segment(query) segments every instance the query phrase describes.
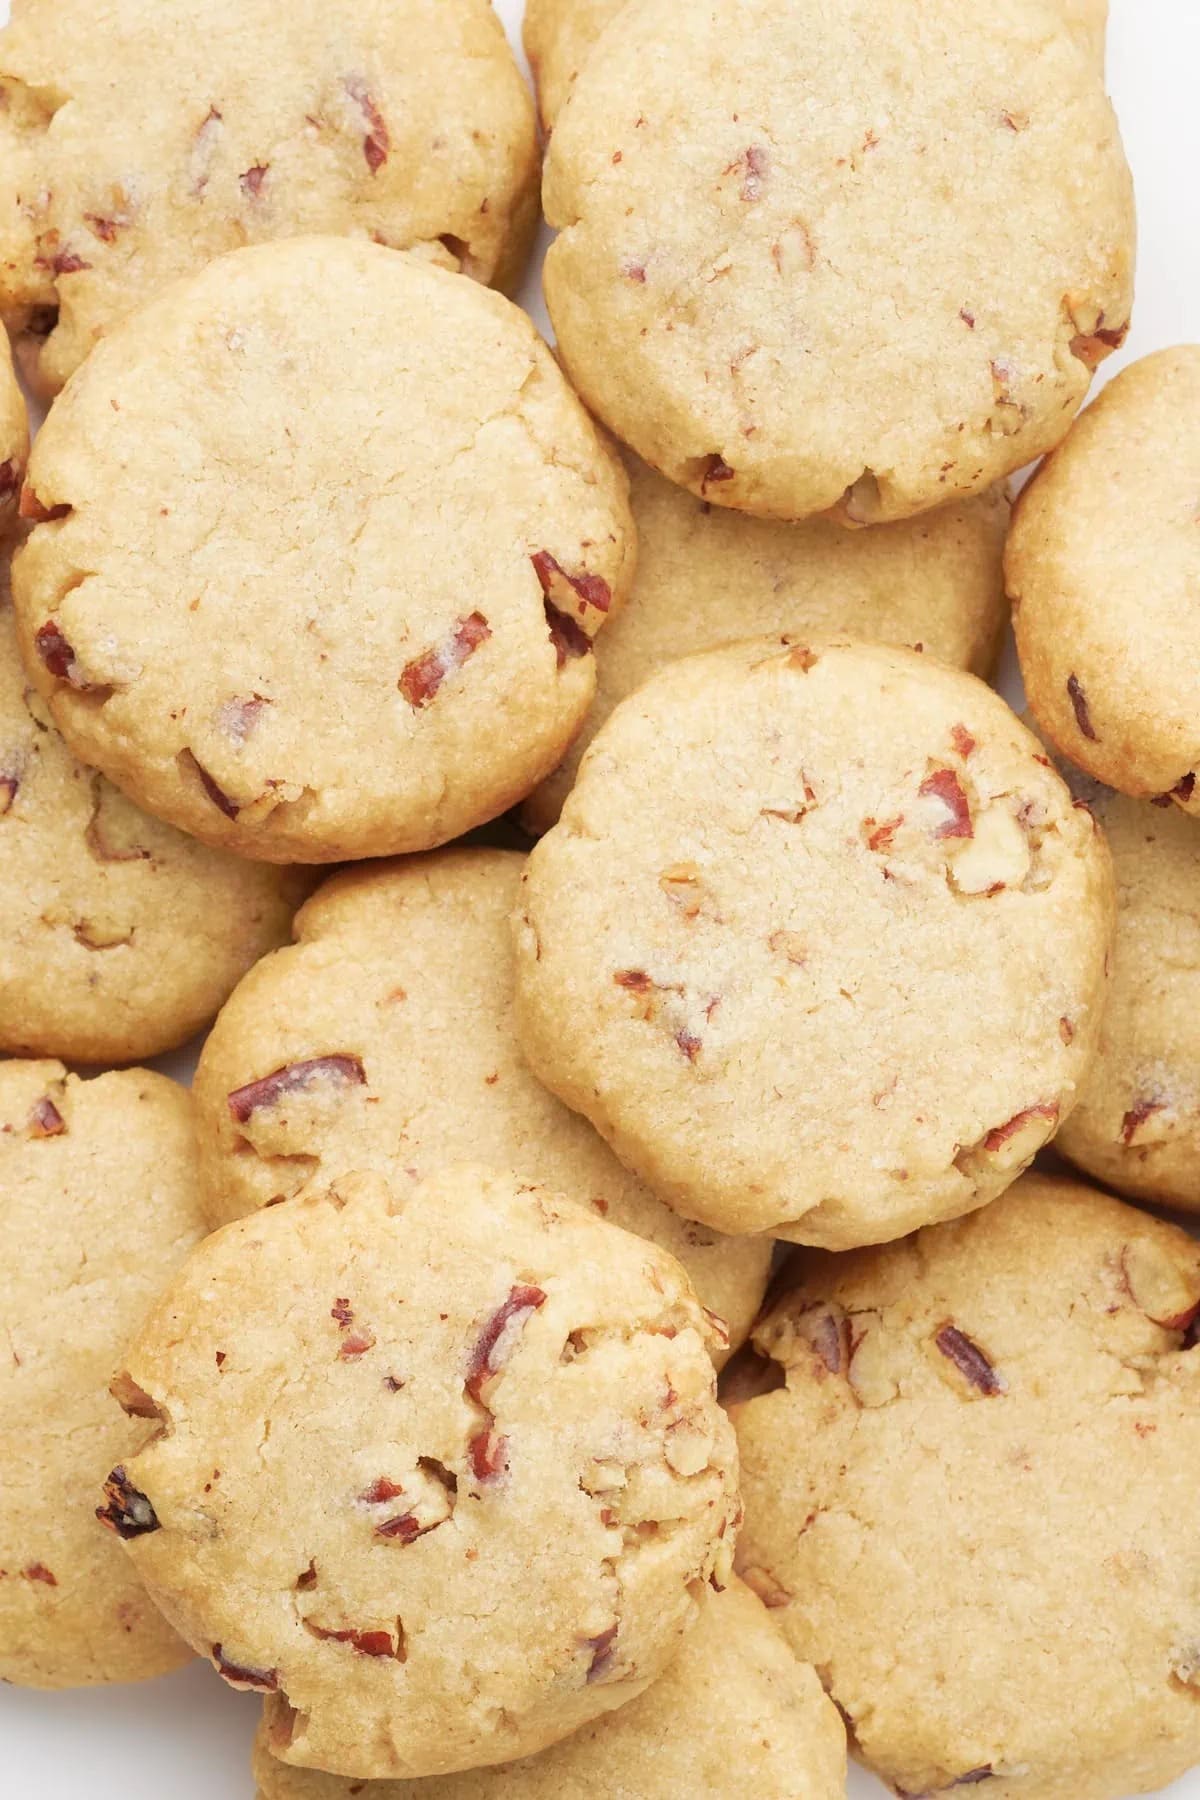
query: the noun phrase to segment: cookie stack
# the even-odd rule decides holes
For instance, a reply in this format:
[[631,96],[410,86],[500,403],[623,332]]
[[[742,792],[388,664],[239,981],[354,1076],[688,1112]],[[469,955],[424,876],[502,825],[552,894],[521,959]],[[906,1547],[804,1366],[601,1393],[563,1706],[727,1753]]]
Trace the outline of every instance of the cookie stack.
[[[1131,184],[1103,83],[1103,7],[1083,0],[997,0],[967,27],[957,0],[711,0],[682,24],[673,0],[530,0],[525,30],[545,129],[546,294],[561,364],[512,300],[538,219],[534,107],[487,0],[395,0],[279,11],[258,0],[83,7],[19,0],[0,38],[0,302],[26,382],[51,406],[33,448],[13,367],[0,369],[0,499],[13,562],[0,627],[0,1246],[5,1270],[0,1677],[40,1688],[148,1679],[199,1655],[263,1703],[252,1772],[261,1799],[838,1800],[851,1752],[906,1800],[982,1785],[998,1800],[1125,1800],[1200,1763],[1200,1551],[1191,1492],[1200,1451],[1200,1249],[1182,1228],[1066,1176],[1056,1151],[1120,1196],[1200,1212],[1200,742],[1188,623],[1200,591],[1200,350],[1170,350],[1130,367],[1075,424],[1094,370],[1129,330],[1134,242]],[[1031,724],[990,688],[1011,594]],[[165,1052],[206,1031],[192,1090],[137,1066]],[[1044,455],[1011,518],[1007,478]]]

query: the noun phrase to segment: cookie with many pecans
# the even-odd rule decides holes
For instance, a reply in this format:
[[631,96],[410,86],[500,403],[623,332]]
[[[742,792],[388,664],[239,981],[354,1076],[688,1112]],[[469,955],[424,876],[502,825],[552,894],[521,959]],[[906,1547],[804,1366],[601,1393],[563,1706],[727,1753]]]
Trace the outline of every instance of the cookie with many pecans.
[[707,1321],[680,1267],[666,1252],[516,1178],[461,1165],[413,1189],[355,1175],[225,1226],[191,1258],[132,1344],[121,1388],[128,1406],[162,1421],[160,1435],[124,1469],[128,1504],[145,1510],[154,1527],[127,1544],[137,1570],[185,1637],[235,1686],[266,1692],[270,1751],[284,1761],[358,1777],[422,1777],[511,1760],[545,1748],[640,1694],[668,1665],[710,1579],[724,1580],[739,1512],[732,1431],[716,1400]]
[[[3,1061],[0,1065],[0,1260],[4,1273],[4,1354],[0,1359],[0,1412],[4,1434],[3,1506],[0,1510],[0,1680],[49,1689],[147,1679],[181,1665],[191,1654],[148,1597],[134,1569],[95,1516],[99,1485],[141,1445],[146,1426],[120,1417],[107,1390],[129,1338],[203,1232],[188,1094],[161,1076],[138,1069],[82,1080],[53,1061]],[[137,1534],[149,1519],[136,1505],[104,1498],[105,1521],[120,1535]]]
[[1134,225],[1131,182],[1093,44],[1063,28],[1062,9],[1043,0],[997,0],[964,28],[960,0],[843,0],[837,5],[718,0],[689,14],[686,43],[678,43],[678,0],[634,0],[589,51],[554,128],[545,165],[544,210],[559,234],[545,261],[546,298],[564,363],[587,405],[656,469],[714,504],[788,520],[828,512],[853,525],[895,520],[985,488],[1060,441],[1087,391],[1094,366],[1123,340],[1131,308]]
[[525,315],[499,294],[390,250],[345,238],[305,238],[238,251],[168,289],[104,339],[54,408],[34,448],[23,506],[38,522],[14,565],[14,593],[26,660],[68,744],[148,810],[215,846],[263,860],[320,862],[430,848],[504,811],[554,767],[583,718],[595,686],[591,640],[629,584],[634,552],[625,478]]
[[229,999],[203,1049],[195,1082],[206,1204],[214,1226],[296,1193],[305,1182],[365,1168],[413,1185],[446,1164],[480,1158],[578,1200],[613,1222],[658,1243],[681,1261],[704,1304],[722,1321],[728,1337],[718,1345],[720,1360],[744,1340],[763,1296],[772,1260],[769,1239],[729,1239],[677,1217],[622,1166],[588,1122],[566,1108],[529,1072],[518,1050],[513,1022],[514,962],[509,917],[518,895],[523,859],[515,853],[483,848],[451,850],[335,875],[295,920],[296,945],[260,962]]
[[1200,816],[1200,344],[1156,352],[1122,371],[1080,418],[1069,437],[1026,488],[1015,511],[1005,558],[1018,652],[1030,707],[1042,731],[1065,755],[1097,779],[1136,798],[1163,797]]
[[331,0],[281,13],[269,0],[194,0],[166,7],[149,0],[107,0],[101,32],[90,0],[14,0],[11,21],[0,35],[0,146],[0,313],[22,336],[31,373],[43,391],[56,392],[101,336],[168,281],[244,244],[315,232],[351,235],[433,256],[488,283],[517,281],[536,223],[539,162],[532,106],[499,22],[487,0]]
[[751,1790],[761,1800],[843,1800],[845,1792],[844,1730],[813,1669],[796,1661],[760,1600],[741,1582],[732,1578],[725,1589],[709,1598],[665,1673],[642,1695],[584,1727],[553,1748],[515,1764],[427,1780],[353,1784],[343,1778],[284,1764],[271,1754],[268,1730],[260,1729],[252,1758],[259,1800],[414,1800],[618,1800],[679,1800],[682,1795],[704,1796],[706,1800],[738,1800]]
[[1013,1181],[1070,1110],[1094,1052],[1112,924],[1112,867],[1096,825],[1004,702],[976,678],[899,648],[759,639],[672,663],[619,705],[588,750],[560,820],[529,856],[517,916],[519,1038],[534,1073],[593,1123],[653,1191],[685,1215],[727,1232],[765,1232],[834,1249],[883,1240],[986,1203]]
[[756,1330],[757,1368],[739,1371],[754,1396],[735,1405],[746,1510],[738,1563],[801,1658],[815,1662],[846,1719],[853,1749],[900,1794],[931,1799],[975,1788],[999,1800],[1112,1800],[1164,1786],[1200,1759],[1200,1585],[1197,1581],[1194,1476],[1200,1452],[1200,1247],[1181,1231],[1084,1186],[1030,1174],[990,1208],[893,1245],[840,1257],[799,1255],[788,1287]]

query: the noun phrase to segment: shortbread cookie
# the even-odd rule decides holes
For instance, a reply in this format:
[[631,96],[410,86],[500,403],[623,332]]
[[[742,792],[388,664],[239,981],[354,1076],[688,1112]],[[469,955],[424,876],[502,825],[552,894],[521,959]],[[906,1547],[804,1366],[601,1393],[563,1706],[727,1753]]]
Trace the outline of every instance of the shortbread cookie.
[[1200,1759],[1200,1583],[1197,1579],[1194,1486],[1200,1450],[1200,1352],[1194,1345],[1200,1294],[1200,1248],[1178,1229],[1071,1182],[1029,1175],[991,1208],[897,1244],[836,1259],[818,1254],[797,1258],[795,1284],[754,1334],[772,1390],[735,1408],[746,1510],[738,1561],[800,1657],[815,1663],[843,1713],[858,1755],[901,1795],[955,1798],[965,1788],[998,1800],[1114,1800],[1164,1786]]
[[60,1056],[78,1062],[129,1061],[156,1055],[185,1041],[209,1021],[248,968],[287,938],[291,918],[310,881],[299,871],[255,864],[212,850],[139,810],[104,778],[76,761],[51,722],[44,703],[29,686],[17,654],[5,569],[0,574],[0,1052]]
[[295,1193],[308,1180],[368,1169],[415,1184],[446,1164],[479,1158],[567,1195],[672,1252],[686,1268],[700,1298],[723,1322],[729,1336],[719,1360],[744,1340],[761,1301],[772,1261],[769,1239],[727,1239],[677,1217],[627,1172],[585,1120],[561,1105],[528,1071],[518,1049],[512,1020],[514,972],[509,916],[517,899],[524,859],[508,851],[471,848],[335,875],[303,910],[296,923],[297,944],[258,964],[228,1002],[204,1048],[195,1083],[208,1211],[214,1226]]
[[537,152],[532,107],[501,27],[487,0],[327,0],[318,8],[291,8],[285,18],[269,0],[198,0],[166,7],[149,0],[108,0],[100,29],[90,0],[13,0],[12,21],[0,36],[5,176],[0,187],[0,310],[27,338],[38,385],[55,392],[104,333],[166,282],[244,244],[314,232],[348,234],[432,255],[487,282],[517,280],[536,222]]
[[534,1071],[567,1103],[586,1115],[649,1187],[685,1215],[729,1232],[766,1232],[835,1249],[884,1239],[990,1201],[1026,1166],[1072,1106],[1096,1041],[1112,910],[1110,861],[1095,825],[1006,705],[977,679],[903,650],[867,645],[804,646],[774,639],[731,646],[670,665],[618,707],[587,753],[560,821],[529,857],[517,921],[519,1038]]
[[26,405],[15,375],[8,340],[0,335],[0,532],[7,531],[13,522],[28,457],[30,437]]
[[[132,1566],[95,1519],[98,1486],[145,1438],[144,1422],[123,1420],[106,1391],[128,1339],[202,1233],[190,1103],[185,1092],[159,1075],[136,1069],[83,1081],[56,1062],[0,1061],[0,1265],[4,1270],[3,1355],[0,1359],[0,1417],[3,1421],[3,1505],[0,1509],[0,1681],[47,1688],[147,1679],[182,1664],[191,1654],[148,1598]],[[129,1515],[120,1529],[138,1530],[137,1516]]]
[[506,1768],[477,1770],[421,1783],[398,1781],[360,1787],[342,1778],[283,1764],[271,1755],[266,1727],[260,1729],[252,1758],[259,1800],[414,1800],[606,1800],[680,1800],[681,1796],[737,1800],[751,1792],[760,1800],[845,1800],[844,1729],[812,1669],[795,1660],[760,1600],[738,1580],[731,1580],[727,1588],[710,1598],[668,1669],[644,1695],[609,1713],[550,1750]]
[[1071,760],[1105,783],[1135,797],[1168,796],[1186,811],[1200,815],[1200,391],[1199,345],[1159,352],[1125,369],[1103,392],[1025,491],[1015,512],[1006,560],[1020,662],[1030,706],[1042,730]]
[[106,337],[53,410],[34,451],[23,505],[39,522],[13,569],[26,658],[68,743],[140,804],[211,844],[267,861],[325,861],[429,848],[505,810],[554,767],[583,717],[595,684],[590,641],[633,573],[627,483],[525,315],[498,294],[374,245],[323,237],[239,251],[172,288]]
[[806,635],[845,635],[917,646],[941,660],[987,675],[994,663],[1006,614],[1001,560],[1010,507],[1001,489],[938,509],[926,517],[864,532],[849,532],[825,519],[793,527],[713,508],[628,456],[631,498],[638,534],[637,578],[631,600],[596,644],[597,693],[583,729],[560,766],[527,801],[520,816],[535,834],[555,822],[586,747],[617,703],[664,664],[686,654],[745,637],[784,631]]
[[1086,392],[1094,365],[1122,340],[1129,318],[1134,239],[1131,183],[1095,53],[1045,0],[997,0],[964,25],[960,0],[796,1],[718,0],[681,18],[677,0],[633,0],[588,54],[548,146],[543,204],[559,235],[546,258],[545,293],[564,362],[590,409],[663,474],[713,503],[785,519],[832,511],[851,524],[900,518],[986,487],[1060,441]]
[[358,1777],[426,1776],[510,1760],[546,1747],[641,1693],[668,1664],[710,1578],[724,1580],[738,1512],[732,1431],[716,1402],[706,1320],[679,1265],[662,1250],[513,1177],[461,1166],[411,1190],[359,1175],[232,1223],[201,1246],[150,1318],[129,1354],[125,1403],[163,1420],[162,1434],[111,1483],[147,1528],[127,1545],[137,1568],[183,1633],[233,1685],[266,1691],[271,1751],[282,1760]]

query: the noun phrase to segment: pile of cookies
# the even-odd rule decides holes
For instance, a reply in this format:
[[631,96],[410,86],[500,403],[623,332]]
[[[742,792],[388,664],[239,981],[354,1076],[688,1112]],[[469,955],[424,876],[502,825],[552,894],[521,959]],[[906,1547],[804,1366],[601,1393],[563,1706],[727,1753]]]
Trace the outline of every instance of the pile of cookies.
[[[1200,1763],[1200,1244],[1129,1199],[1200,1214],[1200,347],[1136,362],[1074,421],[1131,318],[1132,187],[1105,87],[1099,0],[839,1],[530,0],[525,29],[544,129],[488,0],[189,1],[17,0],[0,40],[0,306],[26,386],[50,406],[34,445],[8,353],[0,382],[0,499],[11,569],[0,617],[0,1251],[3,1269],[0,1678],[42,1688],[149,1679],[198,1655],[264,1703],[252,1770],[261,1799],[838,1800],[850,1752],[907,1800],[981,1787],[996,1800],[1124,1800]],[[539,179],[557,360],[513,301],[539,216]],[[1011,601],[1032,718],[1023,723],[990,686]],[[192,1091],[139,1065],[207,1030]],[[1013,508],[1007,480],[1045,457]]]

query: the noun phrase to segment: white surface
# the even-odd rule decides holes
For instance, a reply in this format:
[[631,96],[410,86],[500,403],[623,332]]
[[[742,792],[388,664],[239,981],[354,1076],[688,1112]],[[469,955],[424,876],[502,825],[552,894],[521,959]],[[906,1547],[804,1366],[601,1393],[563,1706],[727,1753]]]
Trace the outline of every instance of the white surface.
[[[198,1664],[174,1676],[140,1687],[41,1695],[8,1687],[0,1692],[0,1800],[198,1800],[252,1800],[247,1758],[259,1703],[229,1690],[207,1665]],[[1195,200],[1195,171],[1200,165],[1200,113],[1195,92],[1195,72],[1200,66],[1200,5],[1197,0],[1112,0],[1108,74],[1137,184],[1140,221],[1139,278],[1134,328],[1123,353],[1104,364],[1105,375],[1155,348],[1200,336],[1200,217]],[[856,1770],[850,1779],[850,1800],[879,1800],[885,1789]],[[1199,1770],[1163,1792],[1173,1800],[1200,1800]],[[522,0],[498,0],[498,9],[518,46]],[[544,330],[546,323],[535,273],[522,299]],[[0,0],[0,21],[8,17],[8,0]],[[963,4],[964,29],[969,28],[970,6]]]

